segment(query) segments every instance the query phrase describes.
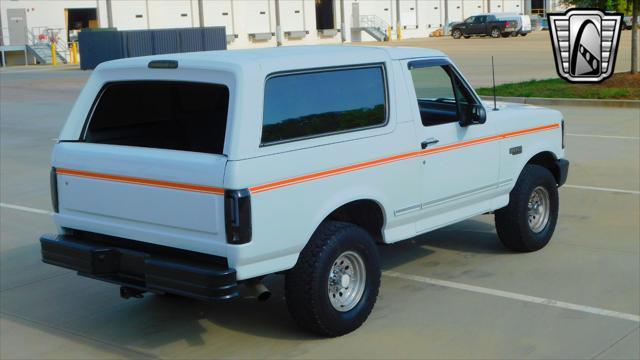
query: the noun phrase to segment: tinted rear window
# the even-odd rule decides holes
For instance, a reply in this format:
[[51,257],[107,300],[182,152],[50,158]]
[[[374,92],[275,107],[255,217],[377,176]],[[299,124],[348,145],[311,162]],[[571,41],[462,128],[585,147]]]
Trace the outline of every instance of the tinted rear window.
[[229,97],[229,91],[225,85],[177,82],[146,81],[148,82],[124,82],[107,84],[100,95],[90,118],[84,139],[86,142],[156,148],[222,154],[224,145]]
[[372,66],[281,75],[269,78],[266,82],[264,104],[262,139],[262,144],[266,144],[327,134],[383,125],[386,121],[386,88],[383,66]]

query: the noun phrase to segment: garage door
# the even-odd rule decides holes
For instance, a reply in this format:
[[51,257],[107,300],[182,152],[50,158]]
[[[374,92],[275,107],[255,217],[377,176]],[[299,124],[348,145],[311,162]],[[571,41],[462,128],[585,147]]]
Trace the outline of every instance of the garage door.
[[300,31],[305,30],[304,15],[304,0],[289,0],[287,1],[280,1],[280,15],[282,27],[282,31]]
[[215,1],[207,1],[203,2],[203,13],[205,26],[225,26],[227,35],[235,34],[235,30],[233,27],[233,15],[231,0],[219,0]]

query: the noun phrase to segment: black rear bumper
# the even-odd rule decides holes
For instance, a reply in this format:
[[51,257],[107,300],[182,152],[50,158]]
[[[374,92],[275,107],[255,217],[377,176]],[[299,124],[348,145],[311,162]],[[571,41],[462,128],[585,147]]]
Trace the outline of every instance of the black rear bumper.
[[221,300],[233,298],[238,295],[235,269],[229,269],[224,258],[218,257],[161,246],[153,245],[125,239],[105,236],[86,232],[74,232],[74,235],[44,235],[40,238],[43,262],[77,271],[80,275],[121,285],[143,291],[174,294],[202,300]]

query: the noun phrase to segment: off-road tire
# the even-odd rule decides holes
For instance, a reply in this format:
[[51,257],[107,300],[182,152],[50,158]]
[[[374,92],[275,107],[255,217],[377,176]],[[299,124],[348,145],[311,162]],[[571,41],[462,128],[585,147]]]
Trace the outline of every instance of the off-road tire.
[[460,39],[463,35],[462,31],[458,29],[456,29],[452,31],[452,37],[455,39]]
[[[346,334],[355,330],[367,319],[376,301],[379,289],[381,272],[378,253],[374,240],[370,234],[358,226],[349,223],[334,221],[325,221],[317,229],[306,246],[302,251],[294,268],[288,271],[285,276],[285,292],[287,304],[290,313],[300,327],[322,336],[334,337]],[[340,255],[347,251],[354,252],[360,256],[364,262],[366,273],[365,287],[359,302],[351,310],[344,312],[337,311],[330,302],[329,297],[328,283],[329,273],[334,262]]]
[[[518,179],[514,188],[510,193],[509,204],[505,207],[495,212],[495,223],[498,236],[503,245],[512,251],[523,252],[533,252],[541,249],[549,243],[557,223],[559,203],[558,190],[555,178],[549,170],[541,166],[529,164],[525,166]],[[549,208],[549,218],[543,229],[536,233],[531,228],[528,221],[528,208],[531,195],[536,187],[542,187],[548,192]]]

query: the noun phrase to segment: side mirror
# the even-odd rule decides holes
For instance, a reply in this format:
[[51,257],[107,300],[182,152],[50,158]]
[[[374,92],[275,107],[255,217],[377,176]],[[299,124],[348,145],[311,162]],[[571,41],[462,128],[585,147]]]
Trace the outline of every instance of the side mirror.
[[459,123],[461,127],[465,127],[471,125],[484,124],[486,121],[486,112],[483,106],[479,104],[466,104],[461,106],[461,118]]

